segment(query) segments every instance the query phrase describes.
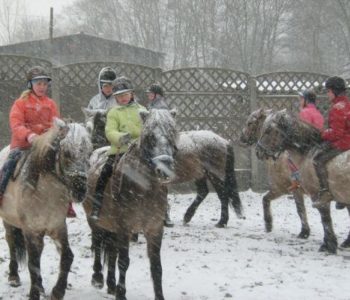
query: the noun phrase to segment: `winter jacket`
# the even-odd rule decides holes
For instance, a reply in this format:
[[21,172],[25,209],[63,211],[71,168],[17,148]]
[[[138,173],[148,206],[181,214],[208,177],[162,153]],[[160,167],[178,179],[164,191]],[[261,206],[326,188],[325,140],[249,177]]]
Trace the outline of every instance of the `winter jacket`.
[[306,123],[307,123],[313,126],[321,131],[323,129],[324,123],[324,119],[322,115],[318,109],[316,108],[315,104],[309,103],[300,111],[299,115],[299,119]]
[[133,140],[139,137],[142,129],[142,123],[139,114],[140,111],[147,111],[144,107],[134,101],[128,105],[122,106],[116,106],[110,109],[107,115],[106,125],[105,129],[105,133],[108,140],[111,144],[111,147],[109,151],[108,155],[125,153],[128,149],[128,145],[122,142],[124,136],[129,134]]
[[20,98],[15,101],[10,111],[9,119],[11,132],[12,133],[10,149],[17,148],[26,149],[31,146],[27,139],[30,134],[34,133],[39,135],[45,132],[52,126],[54,117],[59,117],[59,114],[56,103],[51,99],[45,96],[39,98],[35,94],[31,93],[25,98]]
[[97,109],[109,109],[117,105],[116,101],[113,95],[106,97],[101,91],[100,93],[96,95],[92,98],[91,99],[88,105],[88,109],[96,110]]
[[147,108],[150,109],[165,109],[169,110],[169,108],[165,101],[164,97],[157,95],[155,99],[151,102],[150,103]]
[[337,96],[332,102],[328,117],[328,126],[329,128],[322,132],[322,137],[323,139],[330,142],[332,146],[340,150],[346,151],[350,149],[350,102],[347,96]]

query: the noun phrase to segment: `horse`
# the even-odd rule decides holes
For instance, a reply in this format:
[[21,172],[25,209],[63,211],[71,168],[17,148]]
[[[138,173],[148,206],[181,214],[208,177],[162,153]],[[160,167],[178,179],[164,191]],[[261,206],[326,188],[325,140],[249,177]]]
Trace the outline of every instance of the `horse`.
[[[74,257],[69,245],[66,222],[66,215],[69,201],[80,202],[84,200],[86,191],[87,171],[89,167],[89,157],[92,151],[92,146],[89,135],[84,126],[75,123],[67,124],[63,120],[56,119],[52,128],[45,133],[37,137],[31,148],[19,161],[13,179],[8,183],[0,210],[0,216],[5,223],[6,239],[9,245],[11,259],[10,264],[9,281],[11,285],[16,286],[20,285],[20,279],[18,273],[18,262],[25,260],[25,250],[28,254],[28,266],[31,279],[31,286],[28,299],[35,300],[40,299],[40,294],[44,293],[40,271],[40,260],[44,244],[43,239],[46,234],[53,239],[60,253],[60,270],[57,281],[51,293],[51,299],[63,299],[67,285],[68,273]],[[9,146],[0,152],[0,164],[2,165],[9,153]]]
[[[301,230],[297,238],[307,239],[310,234],[310,229],[307,218],[307,215],[304,202],[303,189],[300,188],[291,192],[287,188],[291,186],[291,172],[288,166],[288,152],[284,152],[276,159],[269,158],[266,160],[267,164],[267,171],[269,186],[268,192],[264,195],[262,200],[263,204],[263,212],[266,232],[272,232],[273,220],[271,212],[271,202],[283,195],[292,193],[295,201],[297,212],[301,221]],[[256,144],[260,135],[262,126],[265,120],[272,112],[271,110],[265,110],[261,108],[251,113],[245,123],[240,136],[240,142],[246,146],[251,146]]]
[[[239,218],[243,218],[242,207],[238,191],[236,177],[234,167],[234,152],[232,144],[228,141],[220,136],[210,131],[203,130],[201,131],[187,131],[179,133],[178,148],[178,154],[175,160],[175,169],[176,177],[171,183],[172,185],[194,181],[197,193],[196,197],[186,211],[183,220],[183,224],[188,224],[192,219],[199,206],[207,196],[209,192],[208,181],[211,183],[215,190],[221,203],[221,213],[219,221],[215,226],[219,228],[226,227],[229,217],[229,206],[233,207],[236,214]],[[82,108],[86,118],[86,124],[89,129],[94,149],[100,148],[109,145],[104,133],[107,111],[102,109],[96,110],[91,110]]]
[[[277,157],[286,150],[290,153],[292,160],[300,167],[301,185],[305,193],[309,195],[312,201],[317,200],[319,188],[319,184],[313,163],[313,156],[322,140],[320,132],[312,126],[297,119],[285,110],[282,110],[268,116],[263,125],[260,138],[257,144],[257,153],[258,157]],[[327,167],[329,178],[329,184],[330,190],[336,201],[346,205],[349,212],[350,194],[348,187],[350,183],[350,151],[346,151],[328,162]],[[324,232],[324,239],[318,251],[336,253],[337,249],[337,240],[333,228],[330,210],[330,203],[322,208],[317,208],[320,214]],[[350,232],[348,237],[342,244],[343,247],[350,247]]]
[[[126,299],[125,277],[129,264],[129,243],[132,232],[143,232],[147,241],[147,250],[150,261],[151,272],[156,300],[164,299],[162,288],[162,271],[160,253],[167,202],[167,186],[175,176],[174,158],[177,154],[177,134],[174,117],[176,113],[172,111],[153,109],[149,112],[140,112],[143,123],[143,128],[139,140],[131,145],[119,162],[114,165],[113,174],[106,187],[104,203],[100,213],[100,217],[96,225],[101,228],[110,232],[111,241],[104,241],[103,247],[108,251],[107,258],[113,265],[118,254],[119,281],[116,287],[111,267],[108,271],[109,279],[107,282],[110,293],[115,292],[117,300]],[[86,199],[83,205],[87,214],[91,214],[94,189],[102,163],[93,163],[88,174],[88,190]]]

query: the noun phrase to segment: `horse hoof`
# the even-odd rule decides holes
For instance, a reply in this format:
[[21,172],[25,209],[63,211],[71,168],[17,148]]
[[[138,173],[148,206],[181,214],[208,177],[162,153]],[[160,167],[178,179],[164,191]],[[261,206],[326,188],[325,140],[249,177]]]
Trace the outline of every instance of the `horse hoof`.
[[337,248],[335,247],[329,247],[325,244],[322,244],[319,249],[318,251],[321,252],[326,252],[330,254],[336,254],[337,252]]
[[345,240],[341,245],[342,248],[350,248],[350,240]]
[[92,286],[93,286],[98,289],[102,289],[104,285],[104,283],[103,274],[93,274],[91,281]]
[[189,223],[184,220],[183,220],[182,224],[184,225],[182,226],[189,226]]
[[298,236],[298,238],[303,239],[307,239],[309,237],[310,233],[309,231],[301,231]]
[[227,226],[227,224],[218,223],[214,226],[217,228],[226,228]]
[[12,287],[17,287],[21,286],[21,282],[19,276],[9,276],[8,281],[9,285]]
[[112,295],[116,295],[116,290],[117,290],[116,286],[112,286],[114,287],[108,287],[107,292],[108,294]]

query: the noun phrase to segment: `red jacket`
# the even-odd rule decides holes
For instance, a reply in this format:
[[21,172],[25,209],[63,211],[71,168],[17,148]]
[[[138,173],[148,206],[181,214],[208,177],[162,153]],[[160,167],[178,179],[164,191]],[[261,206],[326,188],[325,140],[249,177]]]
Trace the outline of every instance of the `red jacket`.
[[55,117],[59,117],[59,115],[56,103],[51,99],[45,96],[40,98],[31,93],[30,93],[27,98],[20,98],[15,101],[10,112],[10,126],[12,135],[10,149],[17,148],[25,149],[31,147],[27,139],[30,134],[34,133],[39,135],[43,133],[52,126],[54,116]]
[[329,128],[322,132],[322,137],[323,139],[330,142],[336,148],[344,151],[350,149],[350,102],[347,96],[338,96],[332,101],[332,105],[329,112],[328,121]]
[[324,119],[322,115],[315,105],[311,103],[309,103],[300,111],[299,116],[300,120],[313,126],[321,131],[323,129],[324,123]]

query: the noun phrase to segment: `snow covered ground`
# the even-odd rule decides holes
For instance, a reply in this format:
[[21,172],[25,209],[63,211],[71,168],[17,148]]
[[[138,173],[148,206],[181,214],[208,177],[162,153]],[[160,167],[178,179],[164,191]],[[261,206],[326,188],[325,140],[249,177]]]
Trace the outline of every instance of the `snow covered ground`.
[[[272,233],[265,233],[262,213],[261,194],[248,191],[241,194],[246,216],[246,220],[238,220],[232,211],[228,229],[218,229],[214,227],[220,212],[219,203],[215,194],[210,194],[200,208],[188,227],[182,226],[182,217],[194,195],[171,195],[172,210],[171,214],[175,224],[175,228],[166,228],[162,246],[163,284],[165,298],[169,300],[188,300],[252,299],[256,300],[287,299],[350,299],[350,250],[339,249],[337,256],[317,252],[323,237],[322,228],[318,212],[311,208],[310,200],[306,199],[306,204],[312,233],[308,240],[301,240],[296,237],[300,229],[300,222],[295,209],[294,201],[285,197],[275,201],[272,205],[274,220],[274,229]],[[92,256],[90,250],[90,233],[82,207],[75,204],[78,215],[77,219],[69,220],[70,241],[75,257],[69,279],[71,287],[67,292],[65,299],[78,300],[115,299],[106,293],[106,288],[97,290],[91,286],[90,281],[92,273]],[[129,300],[154,299],[144,238],[132,245],[130,253],[131,262],[127,277],[127,296]],[[30,281],[26,266],[21,268],[22,287],[12,288],[7,283],[7,274],[9,258],[3,228],[0,227],[0,299],[27,299]],[[58,255],[52,242],[47,238],[42,258],[42,272],[44,286],[48,294],[56,281],[58,268]],[[338,211],[334,209],[333,214],[334,227],[340,243],[344,240],[350,228],[349,216],[346,210]]]

